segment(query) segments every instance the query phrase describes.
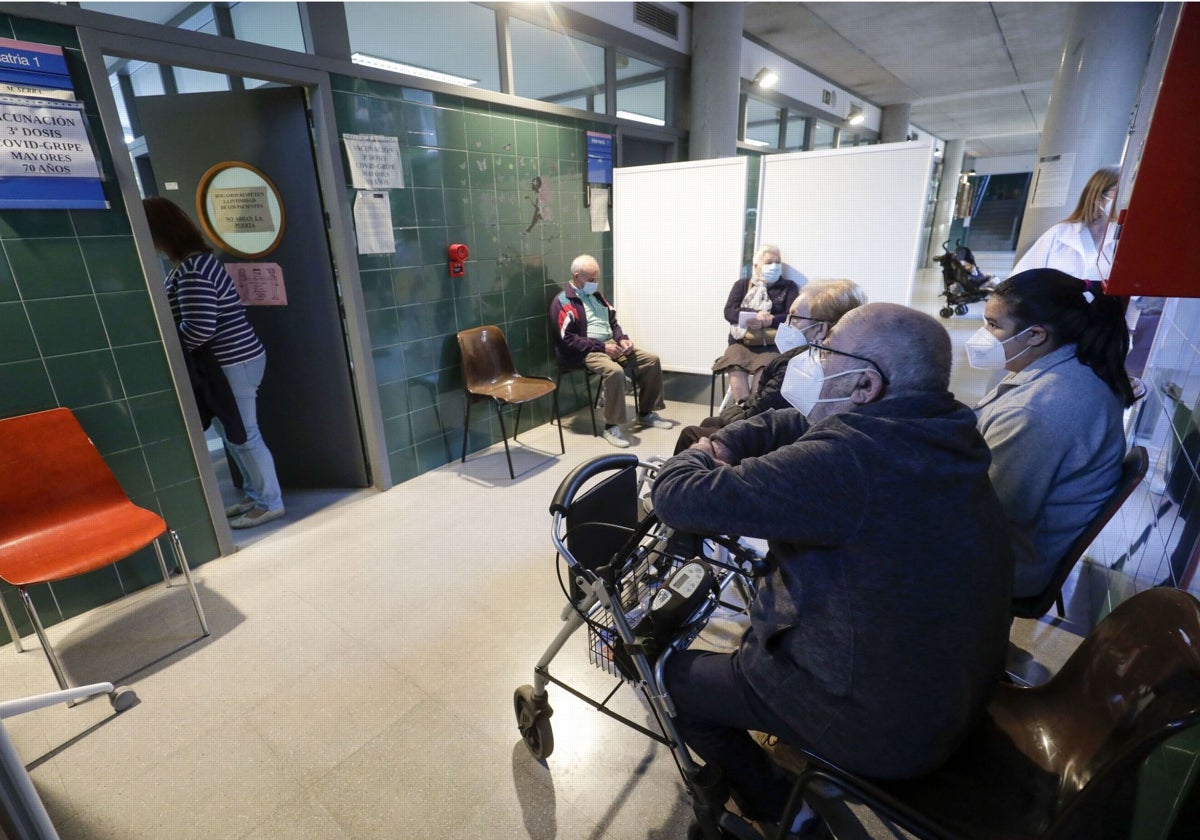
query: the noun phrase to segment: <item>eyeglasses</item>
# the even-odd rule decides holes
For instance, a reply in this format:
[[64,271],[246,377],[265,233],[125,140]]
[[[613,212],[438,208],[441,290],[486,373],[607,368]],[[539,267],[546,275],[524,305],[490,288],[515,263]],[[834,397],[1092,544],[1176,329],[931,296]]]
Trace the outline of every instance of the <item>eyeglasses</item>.
[[891,384],[887,376],[876,362],[866,357],[843,351],[838,350],[821,343],[815,342],[810,342],[809,346],[818,352],[818,359],[821,363],[823,367],[829,354],[834,354],[849,357],[869,364],[879,375],[885,387]]
[[[786,323],[790,326],[798,328],[806,328],[810,326],[824,322],[820,320],[806,316],[794,315],[787,315]],[[812,322],[806,326],[800,323],[802,321],[807,321]]]

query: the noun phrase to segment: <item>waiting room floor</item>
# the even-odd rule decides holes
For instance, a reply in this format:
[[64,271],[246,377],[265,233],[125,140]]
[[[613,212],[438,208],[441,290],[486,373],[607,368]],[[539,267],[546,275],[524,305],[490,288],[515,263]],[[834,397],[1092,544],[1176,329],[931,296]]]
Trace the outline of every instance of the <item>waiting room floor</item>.
[[[691,810],[669,752],[551,687],[557,749],[544,765],[533,760],[516,734],[512,690],[531,681],[533,666],[557,631],[564,600],[555,576],[547,505],[562,476],[583,459],[616,451],[591,434],[587,414],[570,417],[563,457],[551,425],[527,432],[512,453],[519,477],[511,482],[500,445],[381,493],[365,493],[289,522],[231,556],[208,562],[195,573],[213,635],[201,641],[185,589],[156,587],[49,628],[74,684],[96,682],[139,669],[123,680],[137,690],[141,704],[117,716],[102,697],[71,709],[61,705],[4,721],[64,840],[277,840],[353,840],[479,837],[650,840],[685,837]],[[36,649],[19,656],[7,645],[0,653],[4,699],[42,693],[56,687],[45,659]],[[1013,639],[1052,672],[1078,643],[1078,637],[1046,623],[1017,622]],[[553,670],[574,686],[604,694],[615,683],[587,663],[586,642],[580,633],[554,661]],[[670,455],[678,430],[635,431],[631,451],[643,457]],[[662,415],[681,423],[698,422],[708,406],[671,402]],[[613,703],[640,721],[648,717],[626,688]],[[957,345],[978,326],[976,318],[949,321]]]

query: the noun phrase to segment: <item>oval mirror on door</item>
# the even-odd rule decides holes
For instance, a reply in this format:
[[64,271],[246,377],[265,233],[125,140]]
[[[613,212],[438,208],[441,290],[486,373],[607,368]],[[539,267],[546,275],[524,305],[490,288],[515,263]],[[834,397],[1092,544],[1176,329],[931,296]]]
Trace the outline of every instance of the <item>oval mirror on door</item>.
[[212,166],[200,179],[196,196],[197,210],[204,232],[223,249],[238,257],[252,259],[270,254],[278,246],[284,231],[285,211],[276,186],[259,170],[246,162],[226,161]]

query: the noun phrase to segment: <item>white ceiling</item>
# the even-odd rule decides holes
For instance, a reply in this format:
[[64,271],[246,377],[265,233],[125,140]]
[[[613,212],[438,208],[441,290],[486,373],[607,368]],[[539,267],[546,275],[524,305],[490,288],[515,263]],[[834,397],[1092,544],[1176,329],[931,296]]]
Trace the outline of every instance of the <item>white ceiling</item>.
[[745,11],[745,32],[810,70],[880,106],[909,102],[911,123],[943,140],[964,139],[967,154],[977,158],[1035,153],[1063,46],[1069,5],[1062,3],[900,2],[870,3],[747,3]]

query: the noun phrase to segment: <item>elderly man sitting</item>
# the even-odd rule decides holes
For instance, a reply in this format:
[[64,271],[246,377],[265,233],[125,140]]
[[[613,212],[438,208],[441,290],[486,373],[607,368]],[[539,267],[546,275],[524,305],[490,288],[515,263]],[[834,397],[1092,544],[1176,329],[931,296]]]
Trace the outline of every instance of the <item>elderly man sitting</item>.
[[831,332],[827,342],[790,361],[781,392],[794,409],[773,410],[728,426],[667,462],[653,488],[653,508],[666,524],[691,532],[737,534],[768,539],[771,571],[761,582],[750,611],[750,626],[735,653],[682,652],[669,661],[666,677],[685,742],[703,761],[721,768],[744,815],[757,821],[779,821],[789,787],[746,730],[769,732],[867,777],[900,778],[922,774],[944,761],[983,708],[1005,665],[1013,566],[1002,509],[988,478],[989,450],[975,427],[974,413],[948,393],[952,348],[946,331],[931,317],[895,304],[875,303],[850,311]]

